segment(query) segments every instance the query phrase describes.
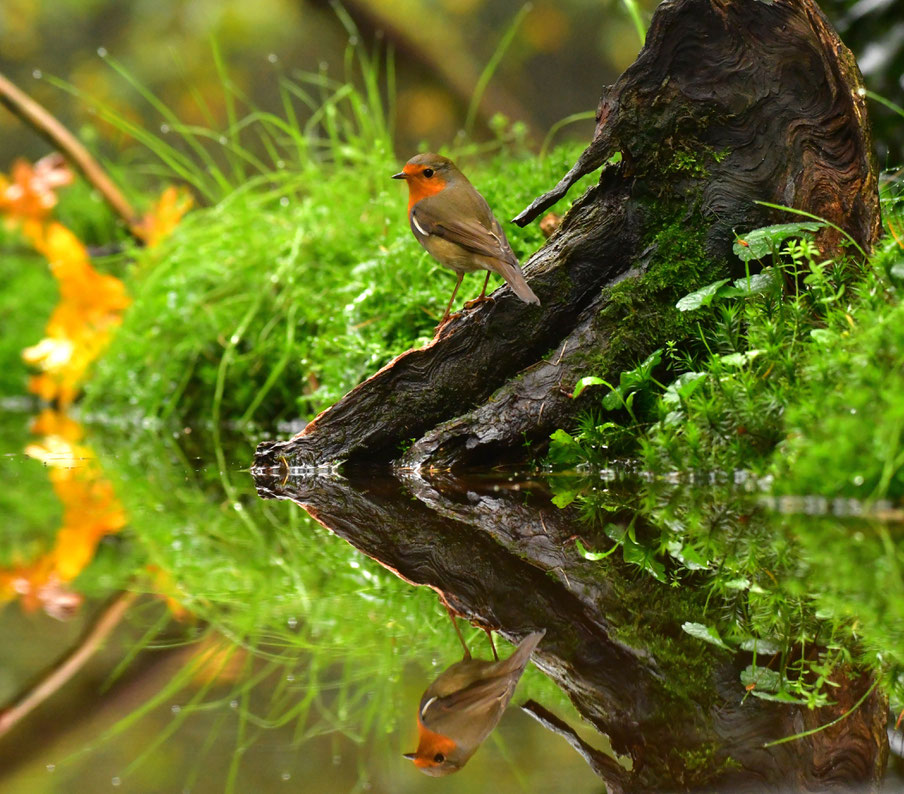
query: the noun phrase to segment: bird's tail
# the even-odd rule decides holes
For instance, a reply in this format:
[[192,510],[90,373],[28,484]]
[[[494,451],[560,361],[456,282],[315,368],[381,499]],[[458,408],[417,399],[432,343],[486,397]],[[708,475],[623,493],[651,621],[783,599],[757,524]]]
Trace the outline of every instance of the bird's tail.
[[540,305],[540,301],[525,280],[521,271],[517,264],[513,264],[501,260],[497,260],[494,268],[505,280],[519,298],[526,303]]
[[515,651],[506,661],[506,666],[509,672],[519,671],[524,669],[532,653],[546,633],[545,629],[530,634],[521,641]]

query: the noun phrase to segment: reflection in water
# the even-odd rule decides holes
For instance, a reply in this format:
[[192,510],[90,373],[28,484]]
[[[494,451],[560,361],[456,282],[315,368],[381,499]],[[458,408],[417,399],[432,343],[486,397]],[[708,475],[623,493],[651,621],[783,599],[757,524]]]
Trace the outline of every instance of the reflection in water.
[[18,597],[27,611],[41,606],[47,614],[60,620],[72,617],[82,603],[82,596],[71,588],[71,583],[93,559],[98,545],[105,536],[120,531],[126,522],[126,516],[110,482],[105,478],[93,450],[81,442],[84,432],[80,424],[61,411],[46,409],[32,422],[31,431],[41,438],[28,444],[25,449],[26,454],[42,462],[47,468],[54,491],[63,508],[62,526],[57,530],[53,548],[34,558],[0,570],[0,600]]
[[[103,615],[107,600],[123,590],[139,593],[119,624],[79,673],[0,741],[0,789],[17,794],[72,791],[287,791],[301,786],[323,792],[421,790],[431,783],[401,756],[416,743],[412,714],[425,685],[460,654],[460,647],[433,592],[413,588],[321,528],[293,504],[260,501],[240,463],[224,468],[204,466],[196,454],[208,448],[197,428],[190,435],[94,427],[82,443],[91,445],[129,520],[127,527],[100,540],[93,557],[70,586],[86,599],[79,615],[61,625],[40,611],[24,613],[15,604],[0,613],[0,632],[4,637],[0,706],[12,705],[33,686],[38,671],[50,670],[77,647]],[[528,785],[552,791],[562,784],[575,792],[599,792],[599,784],[579,756],[517,709],[511,709],[463,772],[442,783],[447,792],[470,792],[490,778],[499,794],[522,791]],[[29,442],[26,418],[8,414],[0,422],[0,471],[7,483],[13,531],[3,538],[1,565],[21,554],[52,549],[59,516],[45,467],[18,452]],[[535,669],[528,667],[516,696],[537,698],[573,722],[575,715]],[[490,654],[479,630],[461,628],[476,656]],[[227,460],[247,461],[250,447],[224,454]]]
[[461,769],[498,724],[512,696],[532,653],[546,632],[533,632],[522,640],[508,659],[493,662],[473,659],[463,639],[465,654],[463,660],[449,667],[437,677],[424,693],[417,707],[418,745],[416,752],[405,754],[424,773],[436,777],[448,775]]
[[[665,565],[653,540],[655,528],[646,524],[653,512],[628,508],[635,500],[610,488],[596,504],[584,503],[585,512],[603,512],[607,519],[594,527],[578,520],[576,510],[555,507],[541,485],[401,473],[400,480],[376,480],[371,476],[285,478],[284,473],[256,473],[260,495],[294,500],[325,526],[409,582],[431,586],[457,612],[483,625],[499,626],[502,635],[523,636],[533,627],[544,626],[548,632],[535,658],[539,666],[565,691],[583,716],[611,741],[612,749],[629,760],[630,771],[613,761],[596,769],[612,790],[655,791],[721,786],[720,790],[866,784],[878,782],[885,761],[885,699],[876,687],[874,675],[847,662],[823,665],[823,673],[831,684],[831,695],[806,707],[805,700],[770,693],[762,670],[778,662],[785,676],[793,673],[785,658],[765,662],[767,644],[734,648],[698,620],[707,613],[710,585],[702,572],[717,569],[715,548],[705,557],[695,556],[690,532],[684,545],[661,543],[676,563],[685,555],[690,565]],[[607,548],[614,538],[624,558],[592,561],[578,551],[577,534],[592,548]],[[813,662],[809,668],[796,668],[802,678],[827,657],[817,644],[800,647],[790,636],[790,648]],[[740,513],[732,532],[764,533],[765,526]],[[799,692],[815,692],[809,681]],[[656,503],[655,488],[644,496]],[[752,588],[735,582],[735,591]]]
[[[835,517],[769,517],[752,494],[741,498],[699,485],[689,492],[629,480],[603,484],[569,478],[375,476],[371,473],[308,479],[255,473],[259,493],[303,504],[329,533],[291,503],[259,500],[241,472],[205,468],[184,453],[185,437],[96,433],[89,440],[130,524],[102,537],[69,589],[86,594],[84,612],[65,624],[14,608],[0,613],[6,643],[0,699],[11,704],[32,685],[38,669],[49,668],[79,645],[109,596],[125,589],[143,593],[84,670],[0,742],[1,789],[16,792],[103,790],[116,778],[119,791],[283,791],[312,776],[317,791],[402,791],[442,785],[447,791],[473,791],[491,779],[496,791],[543,790],[599,791],[601,777],[611,791],[798,789],[877,781],[883,766],[885,715],[873,668],[863,666],[863,647],[894,655],[900,642],[900,583],[894,583],[895,528],[843,524]],[[416,740],[410,714],[426,686],[461,653],[442,611],[443,600],[461,616],[514,642],[546,629],[514,697],[538,722],[511,708],[463,770],[442,783],[426,780],[401,756]],[[40,512],[54,496],[38,461],[0,457],[11,490],[14,537],[5,548],[3,566],[25,549],[40,559],[39,528],[59,526]],[[776,593],[802,593],[795,610],[834,607],[836,616],[804,619],[776,606]],[[859,603],[861,648],[844,645],[843,613]],[[15,432],[0,423],[6,450],[22,450],[27,436],[24,421]],[[731,626],[773,628],[752,645]],[[833,726],[793,741],[763,746],[835,721]],[[824,668],[833,685],[814,689],[816,668]],[[803,701],[818,691],[826,695],[811,712]],[[471,648],[481,630],[465,630]]]

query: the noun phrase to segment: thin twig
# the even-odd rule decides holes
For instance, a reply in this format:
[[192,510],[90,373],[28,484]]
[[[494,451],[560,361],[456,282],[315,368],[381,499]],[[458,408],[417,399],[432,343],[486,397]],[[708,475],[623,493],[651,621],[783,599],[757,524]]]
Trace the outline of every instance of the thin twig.
[[120,594],[101,614],[87,633],[75,648],[60,662],[53,667],[41,680],[9,707],[0,712],[0,736],[4,735],[19,722],[66,684],[86,663],[120,622],[126,612],[136,597],[135,593],[127,591]]
[[61,152],[65,157],[103,197],[113,210],[126,224],[130,231],[140,220],[129,202],[80,141],[41,105],[26,94],[0,73],[0,102],[16,116],[39,133]]
[[561,736],[580,754],[593,770],[605,783],[610,794],[620,794],[627,789],[630,778],[630,774],[611,757],[585,742],[572,727],[534,700],[528,700],[520,707],[548,730]]

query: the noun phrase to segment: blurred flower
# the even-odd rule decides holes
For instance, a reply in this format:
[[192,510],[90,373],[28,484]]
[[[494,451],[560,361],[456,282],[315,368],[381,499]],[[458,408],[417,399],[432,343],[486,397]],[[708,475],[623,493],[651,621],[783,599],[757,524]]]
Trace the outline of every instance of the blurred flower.
[[53,488],[63,507],[63,518],[52,549],[31,563],[15,565],[0,571],[0,599],[5,600],[18,597],[27,611],[42,607],[50,616],[66,620],[78,611],[83,597],[68,585],[89,565],[102,538],[121,529],[126,524],[127,516],[114,491],[112,484],[104,477],[93,451],[80,443],[83,433],[81,426],[64,413],[47,409],[33,421],[32,430],[42,438],[26,447],[26,453],[49,467]]
[[64,406],[72,402],[77,395],[83,378],[89,366],[108,344],[112,330],[121,323],[121,312],[131,303],[123,283],[115,277],[100,273],[92,267],[87,251],[75,235],[59,223],[52,223],[27,231],[35,248],[48,258],[51,271],[59,282],[61,299],[48,322],[43,340],[23,351],[23,359],[41,370],[41,374],[31,379],[29,389],[46,401],[57,400]]
[[177,589],[170,573],[163,569],[153,565],[148,565],[147,570],[152,576],[152,580],[151,591],[163,597],[171,613],[176,620],[181,621],[185,619],[191,615],[186,609],[177,599],[174,594]]
[[53,153],[38,161],[34,166],[21,159],[15,161],[12,168],[10,180],[0,174],[0,212],[14,222],[44,220],[57,202],[55,189],[72,183],[74,176],[60,153]]
[[170,234],[178,224],[182,217],[191,207],[193,203],[192,197],[185,189],[179,190],[173,185],[164,190],[160,198],[152,209],[134,229],[135,233],[144,240],[148,247],[154,247]]

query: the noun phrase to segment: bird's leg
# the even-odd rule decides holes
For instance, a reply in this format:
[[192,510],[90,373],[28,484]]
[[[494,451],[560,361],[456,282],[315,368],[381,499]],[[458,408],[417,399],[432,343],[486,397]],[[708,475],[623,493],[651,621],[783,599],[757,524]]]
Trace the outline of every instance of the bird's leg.
[[478,297],[465,303],[465,308],[470,308],[473,306],[491,299],[486,296],[486,291],[491,273],[488,269],[482,291]]
[[489,640],[494,658],[497,662],[499,659],[498,654],[496,650],[493,638],[491,629],[484,627],[484,630]]
[[463,647],[465,654],[464,659],[470,659],[471,655],[461,632],[458,626],[455,618],[455,614],[450,606],[446,603],[446,608],[456,633]]
[[486,295],[486,292],[490,275],[490,271],[487,271],[485,281],[482,290],[478,299],[481,300],[485,299]]
[[450,309],[463,279],[464,273],[460,272],[458,275],[458,279],[443,316],[437,328],[442,327],[448,319],[450,315]]

